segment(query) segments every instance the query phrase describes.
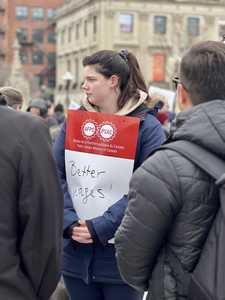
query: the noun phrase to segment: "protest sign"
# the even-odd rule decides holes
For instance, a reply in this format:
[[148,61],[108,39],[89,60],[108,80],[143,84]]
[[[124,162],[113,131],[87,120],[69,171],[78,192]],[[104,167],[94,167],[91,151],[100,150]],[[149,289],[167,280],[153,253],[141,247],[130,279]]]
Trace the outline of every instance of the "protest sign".
[[112,205],[128,193],[129,183],[133,170],[137,141],[139,125],[139,118],[112,115],[108,114],[82,111],[69,110],[68,115],[65,149],[65,158],[66,172],[68,187],[73,203],[73,205],[80,219],[85,220],[93,218],[101,215]]

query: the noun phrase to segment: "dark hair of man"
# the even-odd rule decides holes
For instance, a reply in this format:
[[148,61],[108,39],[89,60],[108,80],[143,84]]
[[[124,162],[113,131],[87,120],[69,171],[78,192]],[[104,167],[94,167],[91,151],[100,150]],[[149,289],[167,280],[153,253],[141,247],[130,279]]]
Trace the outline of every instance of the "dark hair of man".
[[205,102],[210,101],[217,99],[225,100],[225,82],[224,84],[225,76],[225,44],[221,42],[213,41],[205,41],[197,44],[190,48],[183,57],[181,61],[180,70],[180,81],[188,93],[190,97],[191,102],[195,105]]
[[54,112],[59,112],[63,113],[64,112],[64,108],[63,104],[59,103],[56,105],[55,104]]
[[120,110],[131,97],[139,98],[138,89],[148,93],[148,91],[136,57],[131,53],[126,50],[119,51],[119,53],[111,50],[101,50],[89,56],[86,56],[83,60],[83,67],[93,65],[96,71],[101,74],[107,78],[109,78],[113,75],[117,75],[119,78],[119,82],[120,94],[118,100],[118,106]]
[[7,102],[4,95],[3,96],[1,92],[0,94],[0,105],[3,106],[7,106]]

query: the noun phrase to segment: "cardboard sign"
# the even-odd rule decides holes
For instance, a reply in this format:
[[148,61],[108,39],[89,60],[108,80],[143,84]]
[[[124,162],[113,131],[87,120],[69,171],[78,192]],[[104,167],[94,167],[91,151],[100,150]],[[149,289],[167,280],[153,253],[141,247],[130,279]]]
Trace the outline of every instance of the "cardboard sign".
[[80,219],[85,220],[93,218],[101,215],[112,205],[122,198],[128,192],[129,186],[129,181],[132,175],[137,143],[139,125],[140,119],[132,117],[123,117],[109,114],[70,110],[68,113],[67,128],[65,146],[65,158],[66,172],[68,187],[73,203],[73,205]]

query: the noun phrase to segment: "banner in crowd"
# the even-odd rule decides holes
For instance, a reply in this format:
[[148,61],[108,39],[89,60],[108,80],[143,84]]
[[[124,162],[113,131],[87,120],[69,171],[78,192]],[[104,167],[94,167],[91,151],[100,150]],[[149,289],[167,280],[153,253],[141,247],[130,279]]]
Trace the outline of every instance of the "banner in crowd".
[[149,91],[149,93],[152,99],[157,100],[162,100],[168,107],[169,111],[174,111],[174,103],[176,95],[175,92],[167,89],[163,89],[155,86],[150,86]]

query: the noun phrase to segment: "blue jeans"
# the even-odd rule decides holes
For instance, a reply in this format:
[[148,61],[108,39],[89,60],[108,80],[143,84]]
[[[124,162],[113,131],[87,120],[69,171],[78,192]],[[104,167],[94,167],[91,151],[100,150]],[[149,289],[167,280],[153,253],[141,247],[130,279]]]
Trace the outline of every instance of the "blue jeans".
[[131,287],[125,284],[117,284],[107,283],[93,282],[89,284],[85,284],[83,280],[68,276],[64,276],[64,281],[71,300],[114,300],[118,299],[125,300],[142,300],[143,296],[143,293],[140,293]]

